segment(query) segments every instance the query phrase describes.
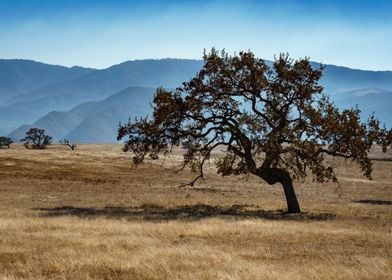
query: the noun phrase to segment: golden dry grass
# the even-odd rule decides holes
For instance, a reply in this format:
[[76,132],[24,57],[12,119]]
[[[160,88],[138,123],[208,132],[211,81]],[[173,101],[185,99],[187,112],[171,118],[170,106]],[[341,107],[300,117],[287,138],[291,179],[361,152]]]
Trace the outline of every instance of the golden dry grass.
[[129,154],[124,154],[119,145],[81,145],[73,152],[62,146],[53,146],[45,150],[27,150],[15,144],[11,149],[0,149],[0,279],[392,279],[392,161],[374,161],[374,181],[369,181],[361,177],[356,167],[343,161],[339,163],[340,188],[333,184],[317,184],[310,181],[296,183],[296,188],[304,213],[296,215],[285,214],[284,194],[279,186],[269,186],[252,176],[240,179],[236,177],[221,178],[215,174],[212,165],[208,170],[206,179],[193,189],[176,187],[194,176],[191,172],[173,173],[173,166],[181,159],[177,153],[164,161],[149,163],[131,169]]

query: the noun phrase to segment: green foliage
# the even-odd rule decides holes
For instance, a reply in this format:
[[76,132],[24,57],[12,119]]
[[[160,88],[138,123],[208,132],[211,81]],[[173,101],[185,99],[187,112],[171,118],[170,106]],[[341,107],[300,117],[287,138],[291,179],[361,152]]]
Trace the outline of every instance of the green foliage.
[[30,128],[26,133],[26,137],[19,141],[24,142],[24,146],[29,149],[44,149],[47,147],[46,146],[50,145],[52,141],[52,137],[48,135],[45,134],[45,130],[37,128]]

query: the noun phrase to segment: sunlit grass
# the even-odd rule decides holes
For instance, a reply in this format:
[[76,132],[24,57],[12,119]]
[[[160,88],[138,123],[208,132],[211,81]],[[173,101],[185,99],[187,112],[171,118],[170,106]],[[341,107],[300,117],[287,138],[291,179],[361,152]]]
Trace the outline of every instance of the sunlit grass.
[[281,187],[264,185],[258,178],[250,177],[241,179],[234,177],[222,178],[214,174],[212,165],[206,179],[194,188],[177,188],[195,175],[187,171],[175,175],[171,168],[181,159],[179,154],[155,163],[149,162],[136,168],[130,166],[130,155],[122,153],[119,145],[81,145],[73,152],[62,146],[55,146],[42,151],[26,150],[20,145],[0,152],[0,279],[388,279],[392,274],[392,204],[392,161],[378,161],[374,162],[374,181],[369,181],[360,176],[357,169],[349,163],[339,162],[340,188],[331,183],[321,185],[308,181],[294,183],[304,212],[298,215],[284,214],[285,202]]

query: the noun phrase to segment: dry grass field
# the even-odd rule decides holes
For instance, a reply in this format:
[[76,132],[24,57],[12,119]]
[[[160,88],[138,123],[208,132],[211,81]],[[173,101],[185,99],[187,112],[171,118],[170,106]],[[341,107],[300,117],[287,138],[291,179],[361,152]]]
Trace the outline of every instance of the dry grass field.
[[0,279],[291,279],[392,279],[392,161],[374,161],[374,181],[363,179],[356,167],[343,161],[339,162],[340,188],[332,183],[318,184],[310,180],[295,183],[303,214],[286,214],[283,192],[280,186],[268,186],[255,177],[220,177],[214,173],[213,165],[209,168],[206,179],[193,188],[177,188],[195,175],[187,171],[176,174],[173,169],[180,159],[179,154],[168,157],[165,161],[149,162],[135,168],[131,168],[131,156],[122,152],[120,145],[81,145],[73,152],[62,146],[54,145],[45,150],[28,150],[14,144],[11,149],[0,149]]

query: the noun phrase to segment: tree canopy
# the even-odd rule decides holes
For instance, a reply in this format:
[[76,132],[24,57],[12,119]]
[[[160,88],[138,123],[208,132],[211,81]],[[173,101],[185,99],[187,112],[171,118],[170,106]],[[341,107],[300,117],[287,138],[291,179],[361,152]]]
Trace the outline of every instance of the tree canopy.
[[224,175],[250,173],[263,179],[269,184],[281,183],[284,188],[289,212],[301,212],[292,183],[292,178],[302,178],[312,173],[316,181],[336,180],[334,162],[328,158],[339,157],[350,159],[359,165],[364,175],[371,179],[372,166],[368,154],[373,144],[381,144],[384,150],[392,143],[392,131],[380,127],[379,121],[372,115],[366,123],[361,122],[358,108],[340,110],[322,93],[323,88],[319,83],[323,68],[314,69],[308,59],[293,60],[287,54],[281,54],[270,66],[263,60],[255,57],[250,51],[231,56],[224,52],[213,49],[208,53],[204,53],[204,66],[196,76],[172,92],[159,87],[153,101],[153,113],[152,118],[137,119],[119,127],[118,140],[128,136],[124,149],[134,152],[134,162],[141,163],[146,155],[170,150],[172,146],[187,142],[183,165],[196,167],[199,173],[193,182],[202,177],[205,162],[211,158],[211,152],[218,147],[226,152],[224,157],[216,161],[219,174]]
[[26,137],[19,141],[24,142],[24,146],[27,148],[32,149],[44,149],[47,147],[46,146],[50,145],[52,141],[52,137],[48,135],[45,134],[45,130],[37,128],[30,128],[26,133]]

